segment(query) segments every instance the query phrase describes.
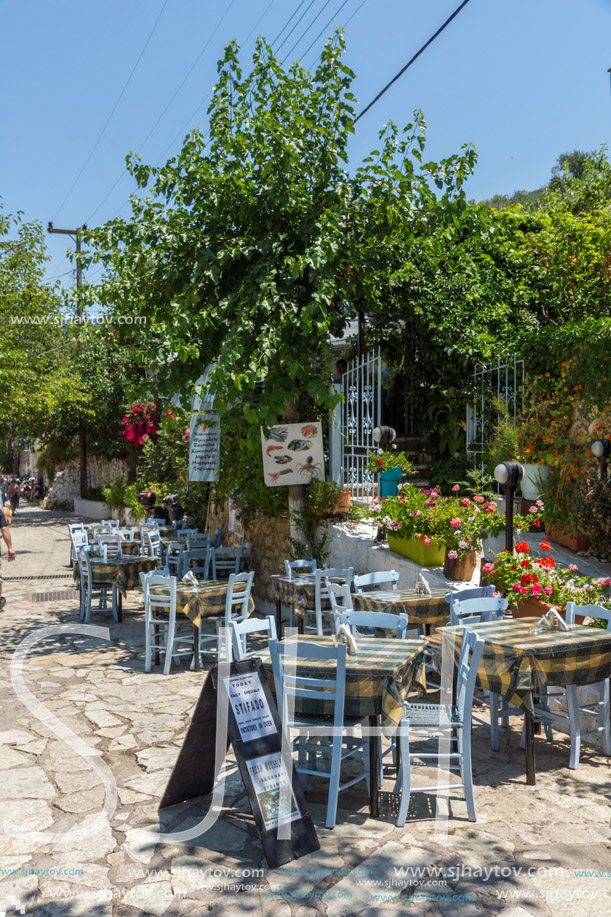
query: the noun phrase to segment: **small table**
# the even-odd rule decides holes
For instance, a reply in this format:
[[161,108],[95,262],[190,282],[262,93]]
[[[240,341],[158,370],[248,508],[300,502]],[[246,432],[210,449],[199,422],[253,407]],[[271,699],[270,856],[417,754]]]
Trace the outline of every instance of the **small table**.
[[[176,592],[176,605],[177,613],[181,613],[187,616],[193,625],[194,667],[195,671],[200,671],[199,650],[199,630],[202,618],[209,617],[219,617],[224,614],[228,584],[228,580],[207,580],[202,582],[197,586],[192,586],[178,581]],[[162,587],[151,587],[151,593],[161,595],[168,591]],[[249,599],[248,616],[254,611],[254,601],[251,594]]]
[[[122,622],[122,600],[128,591],[141,587],[139,573],[159,569],[159,558],[147,556],[129,557],[121,559],[110,559],[104,560],[92,558],[91,563],[93,585],[115,585],[119,593],[117,612],[119,622]],[[79,559],[74,562],[73,577],[77,582],[80,578]]]
[[[305,609],[313,608],[315,604],[315,595],[316,573],[294,575],[290,578],[285,575],[271,575],[272,595],[276,602],[276,627],[279,640],[282,634],[281,627],[282,605],[291,606],[298,619],[298,633],[303,633]],[[331,577],[332,583],[345,583],[345,578]],[[331,609],[330,603],[326,599],[323,609]]]
[[[478,683],[482,688],[503,695],[511,704],[525,711],[526,745],[526,765],[527,783],[534,786],[536,779],[534,741],[534,708],[533,693],[543,685],[554,686],[583,685],[599,682],[611,676],[611,634],[604,630],[583,625],[572,625],[569,631],[550,631],[536,634],[532,632],[539,618],[512,619],[470,625],[472,629],[485,641],[478,673]],[[460,635],[464,626],[444,628],[444,633]]]
[[[373,817],[378,817],[379,763],[377,737],[378,731],[378,716],[382,716],[382,728],[386,734],[394,734],[401,720],[403,702],[411,690],[415,690],[421,695],[426,694],[425,666],[426,646],[423,641],[402,640],[395,638],[375,638],[357,637],[357,656],[346,655],[346,681],[345,716],[369,716],[370,770],[370,812]],[[332,662],[324,663],[319,660],[300,660],[298,670],[309,676],[329,678]],[[329,635],[299,635],[299,642],[307,641],[321,645],[333,646],[333,637]],[[329,713],[333,711],[324,702],[308,701],[308,713]],[[269,679],[273,678],[270,655],[266,652],[262,657]]]
[[446,624],[450,618],[450,609],[445,597],[446,590],[435,592],[431,595],[424,595],[414,588],[409,589],[385,590],[375,590],[352,594],[353,607],[355,611],[362,611],[397,614],[405,613],[408,618],[409,625],[429,626]]

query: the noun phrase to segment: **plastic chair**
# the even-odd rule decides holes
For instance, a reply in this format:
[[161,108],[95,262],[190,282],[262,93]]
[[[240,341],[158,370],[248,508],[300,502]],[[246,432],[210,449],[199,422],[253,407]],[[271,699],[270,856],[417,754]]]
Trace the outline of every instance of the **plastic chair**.
[[326,579],[341,578],[345,580],[344,585],[350,588],[352,581],[354,567],[344,569],[342,568],[329,568],[315,571],[315,605],[314,609],[304,609],[304,632],[307,628],[306,621],[307,614],[314,614],[316,618],[316,623],[315,632],[319,635],[323,635],[323,613],[326,618],[330,618],[333,630],[334,628],[333,612],[331,608],[327,609],[323,609],[323,603],[326,602],[330,603],[329,590],[326,584]]
[[314,559],[310,560],[304,559],[298,559],[291,561],[285,560],[284,563],[285,569],[285,573],[290,581],[292,578],[293,571],[305,573],[314,573],[317,569],[317,561]]
[[[404,826],[407,814],[411,792],[442,792],[463,788],[465,796],[469,820],[476,821],[476,810],[473,792],[471,757],[471,726],[473,694],[484,641],[468,628],[463,632],[456,678],[456,705],[404,703],[402,720],[398,729],[402,761],[394,792],[402,792],[396,826]],[[411,763],[413,759],[421,760],[425,758],[431,759],[439,764],[447,760],[448,771],[458,766],[462,783],[419,787],[411,787]],[[449,751],[431,752],[427,750],[420,752],[412,751],[410,746],[413,739],[429,739],[435,737],[448,743]]]
[[[151,672],[153,652],[163,651],[165,653],[163,675],[169,674],[173,657],[180,658],[175,644],[188,643],[188,654],[192,656],[193,642],[192,626],[186,617],[177,624],[176,615],[176,577],[162,575],[156,571],[140,574],[144,590],[145,614],[145,672]],[[150,591],[155,587],[162,587],[164,594],[156,594]],[[159,640],[160,629],[165,632],[165,642]],[[185,633],[181,633],[181,628],[184,624]]]
[[399,574],[393,570],[388,571],[382,571],[370,573],[362,575],[355,575],[353,582],[356,594],[363,594],[363,587],[376,586],[390,583],[392,591],[397,590],[397,585],[399,578]]
[[[345,717],[346,645],[323,646],[303,641],[279,641],[272,638],[269,642],[277,700],[282,724],[289,740],[293,730],[299,733],[292,745],[298,754],[296,769],[303,784],[308,775],[320,777],[329,781],[326,827],[331,829],[335,825],[339,793],[362,780],[369,781],[369,748],[367,738],[346,734],[365,722],[366,717]],[[333,706],[333,712],[327,716],[294,713],[294,703],[297,698],[307,701],[324,701]],[[323,670],[333,662],[336,668],[330,670],[328,678],[298,674],[300,660],[320,661]],[[341,767],[343,760],[357,755],[363,762],[363,773],[341,784]],[[323,751],[330,751],[329,770],[319,770],[315,765],[324,763]]]
[[212,564],[212,578],[217,579],[224,576],[239,573],[241,554],[241,547],[233,548],[221,547],[223,548],[214,548],[211,550]]
[[[96,556],[95,545],[88,549],[81,549],[78,554],[81,594],[80,619],[89,624],[94,600],[99,601],[97,610],[108,611],[108,599],[110,594],[111,603],[110,607],[115,621],[119,622],[117,604],[117,590],[115,584],[94,584],[91,563]],[[101,559],[106,561],[106,545],[101,545]]]
[[[207,617],[203,620],[215,622],[216,634],[204,634],[201,624],[199,630],[199,651],[204,643],[216,642],[216,649],[211,651],[216,653],[218,660],[223,659],[223,643],[225,651],[225,658],[231,660],[231,621],[241,621],[246,619],[248,615],[249,603],[254,573],[249,573],[229,575],[224,612],[222,615]],[[224,634],[220,631],[224,630]]]
[[277,639],[276,626],[274,616],[266,616],[265,620],[253,617],[238,621],[230,621],[231,633],[231,640],[232,656],[227,660],[230,662],[234,660],[240,661],[255,656],[260,655],[261,650],[247,650],[247,636],[256,633],[266,633],[268,641],[271,639]]
[[[601,734],[604,755],[611,755],[610,693],[609,678],[587,686],[598,693],[598,700],[580,704],[577,695],[577,685],[571,685],[561,688],[543,686],[540,690],[541,701],[535,705],[535,716],[543,722],[546,738],[553,742],[552,724],[557,723],[567,728],[570,735],[570,746],[569,769],[577,769],[579,765],[581,740],[586,735]],[[575,626],[575,615],[604,619],[607,623],[606,631],[611,633],[611,611],[601,606],[590,604],[581,606],[573,602],[567,602],[565,618],[567,624]],[[588,714],[600,721],[598,726],[585,732],[581,731],[580,713]],[[556,710],[552,711],[550,705],[552,699],[566,707],[566,714]]]

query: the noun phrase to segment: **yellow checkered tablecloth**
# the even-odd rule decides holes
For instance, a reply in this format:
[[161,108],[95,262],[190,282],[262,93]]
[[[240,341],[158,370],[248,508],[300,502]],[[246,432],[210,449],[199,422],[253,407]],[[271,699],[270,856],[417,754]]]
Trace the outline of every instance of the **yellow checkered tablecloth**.
[[397,614],[405,613],[408,617],[409,624],[444,624],[450,619],[450,610],[445,598],[446,590],[429,596],[420,594],[414,589],[398,590],[371,591],[352,595],[354,611],[362,611]]
[[[135,589],[141,586],[139,574],[143,572],[148,572],[159,568],[159,558],[140,556],[136,557],[124,557],[122,561],[110,559],[105,561],[93,558],[91,562],[92,577],[94,585],[116,585],[122,595],[126,596],[127,591]],[[74,562],[73,575],[77,582],[80,578],[79,560]]]
[[[272,575],[271,580],[271,591],[273,600],[292,607],[295,615],[303,616],[305,610],[309,609],[313,610],[315,606],[315,574],[296,574],[289,579],[286,575]],[[322,610],[329,610],[331,606],[328,599],[324,599],[322,603]],[[345,582],[344,578],[332,577],[332,582],[341,583]]]
[[[228,581],[208,580],[202,582],[197,586],[192,586],[182,583],[177,583],[177,612],[186,615],[196,627],[200,626],[202,618],[216,616],[221,616],[224,612],[228,585]],[[151,594],[162,595],[168,591],[162,587],[151,587]],[[249,599],[248,616],[254,611],[254,602],[251,594]]]
[[[402,704],[409,692],[415,690],[421,695],[426,694],[425,667],[426,648],[423,641],[358,637],[356,656],[346,655],[346,686],[345,715],[362,717],[381,714],[385,734],[394,734],[402,716]],[[328,678],[335,667],[334,663],[308,659],[299,661],[297,672],[310,677]],[[324,702],[308,701],[301,712],[329,714],[333,711]],[[333,636],[300,635],[299,642],[308,642],[326,646],[333,645]],[[268,678],[272,677],[271,659],[267,653],[262,655]]]
[[[532,632],[540,619],[534,618],[520,618],[470,625],[472,629],[485,641],[478,673],[478,682],[481,687],[502,695],[512,704],[530,714],[534,714],[533,691],[544,685],[554,686],[583,685],[597,682],[611,677],[611,634],[601,629],[574,624],[569,631],[553,631],[537,634]],[[443,629],[442,650],[446,640],[453,635],[459,638],[464,627],[447,627]],[[461,642],[456,639],[457,648]]]

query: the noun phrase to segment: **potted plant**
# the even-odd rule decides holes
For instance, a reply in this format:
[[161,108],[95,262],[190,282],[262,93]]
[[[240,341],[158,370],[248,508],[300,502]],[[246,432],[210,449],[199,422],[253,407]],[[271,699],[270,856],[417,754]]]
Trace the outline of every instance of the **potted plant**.
[[375,452],[369,454],[366,469],[372,475],[379,475],[379,497],[386,497],[396,496],[398,492],[398,486],[402,476],[411,473],[412,465],[405,453],[400,451],[379,449]]
[[497,400],[493,403],[499,415],[492,429],[492,436],[486,448],[488,470],[492,473],[497,465],[505,461],[512,460],[518,461],[522,464],[524,472],[520,488],[523,497],[528,500],[535,500],[540,497],[551,472],[545,456],[539,456],[536,446],[537,433],[533,428],[534,421],[532,413],[525,412],[514,418],[510,416],[508,409],[504,402]]
[[[494,584],[497,590],[506,595],[514,617],[539,617],[552,607],[556,607],[563,615],[567,601],[574,601],[579,604],[596,603],[599,597],[598,589],[585,577],[579,577],[577,565],[560,568],[551,554],[551,545],[546,540],[539,543],[541,554],[533,556],[527,542],[519,541],[511,551],[506,550],[496,555],[492,561],[483,565],[482,572],[487,581]],[[577,623],[581,623],[583,618],[576,617]]]

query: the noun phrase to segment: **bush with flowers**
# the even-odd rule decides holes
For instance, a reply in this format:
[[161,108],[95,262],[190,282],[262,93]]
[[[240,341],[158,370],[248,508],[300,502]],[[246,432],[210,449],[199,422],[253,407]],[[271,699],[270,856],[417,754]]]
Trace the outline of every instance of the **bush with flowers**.
[[[497,535],[504,529],[505,519],[499,513],[495,503],[482,494],[460,497],[460,485],[454,484],[452,496],[443,497],[438,486],[428,489],[409,484],[402,486],[399,496],[376,501],[369,508],[375,515],[379,526],[385,533],[403,538],[418,537],[426,544],[449,548],[449,559],[462,559],[473,551],[481,550],[482,538],[491,535]],[[530,510],[528,518],[515,517],[515,525],[520,529],[539,522],[543,506],[539,500]]]
[[505,594],[510,605],[515,607],[522,601],[529,599],[538,599],[563,608],[569,600],[580,604],[597,603],[600,597],[599,590],[587,577],[579,576],[578,567],[572,564],[567,567],[560,567],[550,552],[552,546],[544,540],[539,545],[540,553],[533,555],[527,542],[520,541],[515,544],[513,551],[505,550],[496,555],[493,561],[484,564],[482,571],[488,582],[493,583],[499,591]]
[[409,460],[404,452],[400,451],[378,449],[377,451],[369,454],[366,469],[371,475],[388,471],[399,466],[404,474],[409,474],[412,470],[412,464]]

